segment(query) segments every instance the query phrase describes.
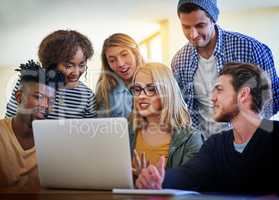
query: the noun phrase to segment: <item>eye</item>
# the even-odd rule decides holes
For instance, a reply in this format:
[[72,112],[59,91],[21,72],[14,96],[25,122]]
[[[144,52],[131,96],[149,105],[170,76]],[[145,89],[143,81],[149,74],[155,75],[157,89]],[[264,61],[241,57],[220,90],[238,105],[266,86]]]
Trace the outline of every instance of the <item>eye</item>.
[[128,56],[128,53],[122,53],[123,58],[124,57]]
[[134,86],[133,89],[134,91],[138,92],[142,90],[140,86]]
[[86,66],[86,64],[84,63],[82,64],[80,64],[79,67],[81,68],[85,68]]
[[141,93],[142,88],[139,86],[135,86],[135,85],[131,87],[130,90],[133,95],[139,95],[137,94]]
[[40,94],[35,94],[31,96],[35,97],[33,98],[40,100],[44,98],[44,96]]
[[187,30],[190,29],[190,26],[183,25],[183,27],[182,25],[183,29]]
[[64,65],[65,69],[69,69],[73,67],[74,66],[68,63],[67,63],[65,64]]
[[147,86],[146,89],[148,92],[156,92],[156,87],[154,86]]
[[109,58],[108,63],[114,63],[115,61],[115,59],[110,59]]
[[208,25],[205,23],[201,23],[195,26],[197,27],[195,28],[200,29],[204,28]]
[[222,92],[224,90],[220,87],[217,87],[216,89],[218,93]]

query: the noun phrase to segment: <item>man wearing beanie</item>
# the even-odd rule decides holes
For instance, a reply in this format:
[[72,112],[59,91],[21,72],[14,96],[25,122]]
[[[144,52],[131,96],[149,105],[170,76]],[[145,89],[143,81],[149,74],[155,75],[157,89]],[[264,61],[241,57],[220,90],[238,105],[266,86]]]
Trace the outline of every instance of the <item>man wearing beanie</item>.
[[197,128],[202,130],[206,138],[225,129],[229,128],[228,124],[222,123],[218,123],[213,120],[213,108],[210,96],[215,81],[224,64],[231,62],[237,62],[257,64],[267,73],[272,82],[273,98],[273,102],[269,102],[269,105],[265,106],[262,116],[269,117],[276,113],[279,109],[279,82],[274,65],[273,57],[270,49],[264,44],[248,36],[239,33],[226,31],[219,27],[216,23],[218,19],[219,11],[216,0],[179,0],[177,11],[180,22],[181,22],[183,31],[189,43],[184,46],[177,52],[172,61],[172,69],[177,80],[189,109],[193,121],[193,125]]

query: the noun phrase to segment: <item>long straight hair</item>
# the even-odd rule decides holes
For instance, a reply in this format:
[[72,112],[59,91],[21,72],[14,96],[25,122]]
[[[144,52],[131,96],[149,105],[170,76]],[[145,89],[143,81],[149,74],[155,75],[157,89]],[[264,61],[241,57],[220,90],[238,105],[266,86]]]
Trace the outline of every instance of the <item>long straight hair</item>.
[[139,47],[135,40],[129,36],[125,34],[121,33],[115,33],[107,38],[104,42],[101,55],[102,63],[101,75],[100,76],[98,82],[97,80],[96,93],[96,98],[97,108],[99,108],[101,104],[102,105],[103,105],[105,110],[109,110],[110,109],[109,100],[109,92],[117,86],[117,82],[116,78],[117,76],[108,63],[106,56],[106,52],[108,48],[112,47],[116,47],[118,46],[126,48],[132,51],[133,55],[135,56],[136,62],[137,67],[143,64],[143,59],[140,53]]
[[[166,125],[171,128],[179,128],[184,127],[191,126],[191,118],[186,104],[183,98],[179,87],[170,69],[166,66],[160,63],[147,63],[136,70],[133,80],[133,83],[135,83],[135,79],[138,73],[142,72],[151,74],[154,84],[155,85],[161,101],[162,108],[160,118],[160,124]],[[133,125],[134,129],[141,128],[146,124],[146,119],[138,114],[135,104],[135,99],[134,101],[134,109],[131,119],[133,121]]]

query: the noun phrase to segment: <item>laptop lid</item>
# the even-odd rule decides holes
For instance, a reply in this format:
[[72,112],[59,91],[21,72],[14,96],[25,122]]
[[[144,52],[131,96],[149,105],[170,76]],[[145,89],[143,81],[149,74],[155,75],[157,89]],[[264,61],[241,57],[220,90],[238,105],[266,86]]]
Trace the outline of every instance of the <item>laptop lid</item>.
[[95,189],[110,190],[114,188],[133,188],[130,148],[129,143],[128,125],[126,118],[98,118],[94,119],[74,119],[52,120],[37,120],[33,122],[33,127],[36,151],[37,153],[38,167],[40,182],[42,187],[57,188]]

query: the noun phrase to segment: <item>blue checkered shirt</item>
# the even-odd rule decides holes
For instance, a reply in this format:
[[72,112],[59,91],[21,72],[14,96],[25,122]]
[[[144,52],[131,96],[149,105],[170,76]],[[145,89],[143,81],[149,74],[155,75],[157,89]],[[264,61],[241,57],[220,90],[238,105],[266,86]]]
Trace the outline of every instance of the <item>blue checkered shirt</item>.
[[[251,63],[259,65],[268,75],[270,77],[272,85],[273,101],[269,102],[269,105],[264,107],[264,117],[269,117],[279,110],[279,80],[275,68],[271,50],[264,44],[248,36],[239,33],[224,31],[217,25],[215,26],[217,33],[217,43],[213,53],[217,62],[217,71],[220,72],[224,64],[230,62],[234,62]],[[198,111],[199,109],[197,99],[194,92],[194,77],[198,67],[199,57],[197,50],[189,43],[188,43],[176,53],[171,64],[173,72],[182,92],[184,99],[188,106],[188,108],[192,118],[193,124],[196,128],[200,128],[199,124],[201,117]]]

